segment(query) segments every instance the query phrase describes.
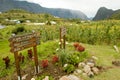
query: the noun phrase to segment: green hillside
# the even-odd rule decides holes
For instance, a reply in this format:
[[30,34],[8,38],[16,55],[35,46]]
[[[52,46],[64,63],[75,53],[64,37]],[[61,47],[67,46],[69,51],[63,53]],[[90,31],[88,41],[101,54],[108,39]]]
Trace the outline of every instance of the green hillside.
[[0,23],[4,25],[8,25],[11,24],[12,25],[17,24],[11,20],[17,20],[21,22],[19,23],[27,23],[25,22],[29,20],[29,22],[37,22],[35,23],[42,22],[40,23],[45,22],[51,20],[56,21],[63,20],[60,18],[56,18],[53,16],[49,14],[41,14],[43,13],[39,14],[31,13],[24,10],[18,9],[16,9],[12,10],[5,12],[1,14],[0,15]]
[[63,18],[77,18],[87,20],[88,18],[83,12],[79,11],[66,9],[56,8],[46,8],[41,6],[41,5],[34,3],[28,2],[25,0],[0,0],[0,12],[3,12],[14,9],[22,9],[26,10],[30,12],[38,13],[42,13],[53,14],[51,15],[57,16]]
[[110,19],[120,20],[120,10],[118,10],[114,12],[109,18]]

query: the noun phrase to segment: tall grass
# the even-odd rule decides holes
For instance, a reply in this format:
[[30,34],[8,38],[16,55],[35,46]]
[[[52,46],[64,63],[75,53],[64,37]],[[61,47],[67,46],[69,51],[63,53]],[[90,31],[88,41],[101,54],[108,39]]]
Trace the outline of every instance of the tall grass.
[[[66,22],[62,23],[64,22],[59,23],[56,25],[50,25],[38,26],[34,26],[22,25],[27,31],[28,32],[32,31],[33,30],[39,31],[41,35],[41,41],[46,41],[50,40],[59,39],[59,28],[63,26],[67,28],[67,32],[66,37],[67,41],[74,42],[79,42],[91,44],[109,44],[120,45],[120,21],[116,21],[112,20],[113,21],[104,21],[92,22],[80,23],[70,22]],[[8,26],[7,28],[0,31],[1,37],[3,36],[8,37],[5,35],[9,34],[9,36],[12,29],[10,27],[10,31],[9,29]],[[17,28],[17,26],[16,26],[12,28]]]

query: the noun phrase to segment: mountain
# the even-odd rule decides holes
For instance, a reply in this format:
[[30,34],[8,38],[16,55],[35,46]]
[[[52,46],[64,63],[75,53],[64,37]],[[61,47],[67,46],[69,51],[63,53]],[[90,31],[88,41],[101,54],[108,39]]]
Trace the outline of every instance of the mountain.
[[93,19],[94,20],[103,20],[108,18],[115,12],[111,9],[108,9],[104,7],[101,7],[97,12],[97,13]]
[[109,19],[113,19],[120,20],[120,9],[115,11],[114,12],[109,18]]
[[22,9],[26,10],[30,12],[39,13],[48,13],[53,15],[56,16],[63,18],[80,18],[86,20],[88,19],[86,15],[80,11],[71,10],[67,9],[53,8],[47,8],[43,7],[38,4],[34,3],[32,3],[25,1],[11,0],[0,0],[0,12],[4,12],[12,9]]

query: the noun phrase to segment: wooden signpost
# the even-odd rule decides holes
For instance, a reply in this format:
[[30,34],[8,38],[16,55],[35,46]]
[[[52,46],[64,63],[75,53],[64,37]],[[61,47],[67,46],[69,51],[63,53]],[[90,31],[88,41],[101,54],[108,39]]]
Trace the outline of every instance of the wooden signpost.
[[65,38],[66,32],[66,28],[64,27],[62,28],[60,28],[60,48],[63,49],[61,48],[65,49],[66,41],[66,36]]
[[28,48],[33,47],[34,55],[35,66],[35,70],[36,74],[39,73],[38,59],[37,54],[37,45],[39,45],[40,38],[40,34],[36,32],[35,32],[28,34],[19,36],[15,36],[17,35],[11,37],[9,40],[11,49],[10,51],[13,53],[14,53],[14,55],[16,67],[18,78],[18,80],[22,80],[21,76],[20,67],[19,61],[18,58],[18,51],[24,50],[24,49]]

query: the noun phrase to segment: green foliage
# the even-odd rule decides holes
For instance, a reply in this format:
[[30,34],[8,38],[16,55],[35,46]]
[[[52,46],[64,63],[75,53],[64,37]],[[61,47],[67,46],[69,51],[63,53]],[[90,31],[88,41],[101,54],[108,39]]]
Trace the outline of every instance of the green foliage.
[[60,62],[62,65],[62,66],[66,63],[68,62],[68,53],[67,53],[63,50],[59,50],[58,54]]
[[75,65],[77,65],[80,61],[79,57],[78,56],[73,54],[74,55],[69,55],[68,59],[68,63]]
[[120,10],[118,10],[114,12],[109,18],[110,19],[120,20]]
[[63,70],[68,73],[68,74],[73,72],[75,69],[74,65],[70,64],[67,64],[67,66],[63,67]]
[[13,30],[12,33],[17,34],[25,31],[25,29],[22,25],[21,27],[18,27]]
[[76,52],[78,51],[75,52],[71,54],[69,54],[68,61],[68,63],[75,65],[79,64],[78,63],[83,61],[89,57],[89,55],[87,51],[81,52]]
[[[45,43],[41,42],[41,44],[39,46],[37,52],[38,50],[38,54],[40,57],[41,60],[42,58],[45,59],[49,56],[56,53],[55,51],[58,46],[58,44],[54,41],[48,41]],[[41,58],[41,56],[42,56],[42,57]]]

